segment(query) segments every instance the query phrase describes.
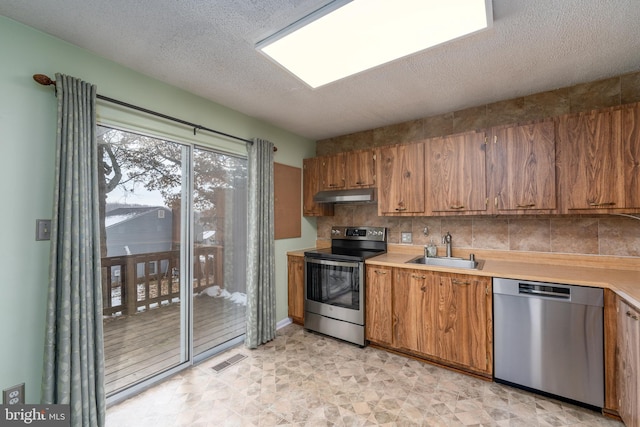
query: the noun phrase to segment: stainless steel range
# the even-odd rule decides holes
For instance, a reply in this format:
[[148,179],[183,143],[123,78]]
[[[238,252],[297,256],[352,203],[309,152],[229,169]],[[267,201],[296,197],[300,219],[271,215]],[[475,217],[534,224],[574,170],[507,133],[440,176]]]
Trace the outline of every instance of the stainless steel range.
[[387,230],[383,227],[333,227],[331,233],[331,247],[305,252],[305,318],[304,325],[306,329],[321,333],[363,346],[365,345],[365,280],[364,261],[368,258],[385,253],[387,249]]

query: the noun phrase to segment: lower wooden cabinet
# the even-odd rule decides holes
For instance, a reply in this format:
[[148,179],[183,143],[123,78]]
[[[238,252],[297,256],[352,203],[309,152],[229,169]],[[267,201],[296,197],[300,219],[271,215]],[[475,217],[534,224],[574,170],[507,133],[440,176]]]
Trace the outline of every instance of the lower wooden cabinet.
[[300,324],[304,324],[304,257],[298,256],[288,255],[288,315],[294,323]]
[[623,299],[618,299],[617,313],[618,317],[617,332],[617,356],[616,365],[617,371],[616,392],[618,400],[618,412],[627,427],[640,427],[640,347],[640,312],[629,305]]
[[434,332],[436,344],[434,356],[483,373],[492,373],[492,303],[491,278],[468,275],[438,273],[433,275],[437,301],[436,314]]
[[398,348],[429,355],[433,355],[435,351],[434,321],[437,307],[432,279],[430,272],[416,269],[394,269],[393,298],[394,345]]
[[492,332],[492,303],[491,278],[471,275],[434,272],[429,270],[367,266],[367,295],[366,300],[367,322],[366,327],[368,340],[381,345],[485,376],[490,377],[493,371]]
[[392,301],[392,268],[388,267],[372,266],[366,266],[366,297],[365,310],[366,314],[365,329],[365,333],[366,339],[377,343],[389,345],[393,344]]

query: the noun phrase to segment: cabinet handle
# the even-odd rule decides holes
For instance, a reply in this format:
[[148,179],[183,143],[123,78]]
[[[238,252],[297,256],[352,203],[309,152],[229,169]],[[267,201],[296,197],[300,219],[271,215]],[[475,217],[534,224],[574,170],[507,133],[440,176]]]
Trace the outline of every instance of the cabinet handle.
[[614,206],[617,204],[614,202],[606,202],[602,203],[588,202],[589,206],[592,207],[597,207],[610,206]]
[[530,208],[535,207],[535,203],[531,203],[529,204],[517,204],[516,206],[519,208]]
[[629,311],[626,312],[627,317],[629,317],[637,321],[638,319],[639,321],[639,319],[638,315],[635,314]]
[[405,211],[408,209],[405,207],[400,207],[395,209],[397,211]]
[[416,279],[420,279],[422,280],[426,279],[426,276],[424,275],[420,275],[412,274],[412,278]]
[[365,183],[361,181],[358,181],[354,184],[358,185],[362,185]]
[[452,283],[455,285],[468,285],[471,283],[467,281],[462,281],[457,279],[452,279]]
[[424,286],[421,286],[421,290],[422,292],[426,292],[426,286],[422,285]]
[[386,275],[387,273],[387,271],[375,270],[374,270],[376,274],[381,275]]
[[332,184],[334,183],[327,185],[330,187],[336,187],[339,185],[337,184]]
[[463,209],[466,207],[463,205],[454,205],[449,207],[451,208],[449,209],[461,210],[459,209]]

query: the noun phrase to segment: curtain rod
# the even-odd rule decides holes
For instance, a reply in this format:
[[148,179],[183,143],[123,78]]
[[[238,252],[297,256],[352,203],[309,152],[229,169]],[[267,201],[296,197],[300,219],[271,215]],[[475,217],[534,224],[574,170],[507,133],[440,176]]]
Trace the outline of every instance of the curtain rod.
[[[253,144],[253,141],[219,131],[186,121],[151,110],[118,100],[98,94],[95,96],[99,99],[112,103],[139,111],[188,126],[193,128],[194,135],[196,135],[197,130],[203,130],[248,143]],[[34,74],[33,79],[38,83],[45,86],[51,85],[56,86],[56,81],[43,74]],[[277,151],[277,147],[273,147],[273,152]]]

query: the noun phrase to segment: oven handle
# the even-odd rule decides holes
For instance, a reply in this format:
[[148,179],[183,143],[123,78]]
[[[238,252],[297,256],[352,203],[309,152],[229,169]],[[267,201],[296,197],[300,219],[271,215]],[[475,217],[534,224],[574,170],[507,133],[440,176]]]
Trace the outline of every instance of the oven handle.
[[359,268],[361,262],[338,261],[329,260],[323,259],[309,258],[305,257],[305,263],[309,263],[334,266]]

